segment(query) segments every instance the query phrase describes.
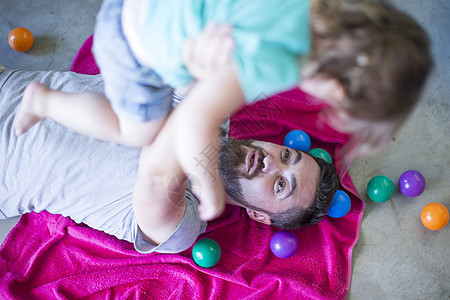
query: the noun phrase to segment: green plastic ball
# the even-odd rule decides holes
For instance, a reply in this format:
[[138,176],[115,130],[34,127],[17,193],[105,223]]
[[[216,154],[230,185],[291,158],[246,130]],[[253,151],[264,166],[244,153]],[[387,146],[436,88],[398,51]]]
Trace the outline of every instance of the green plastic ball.
[[330,164],[332,163],[332,159],[329,153],[325,150],[321,148],[314,148],[307,152],[309,153],[313,156],[320,158],[324,160],[328,163]]
[[372,178],[369,182],[367,186],[367,193],[370,199],[376,202],[381,203],[389,200],[392,196],[394,192],[394,185],[392,180],[388,177],[381,175],[379,175]]
[[221,255],[221,251],[220,247],[217,242],[211,239],[206,238],[198,241],[194,246],[192,251],[192,255],[195,262],[198,265],[205,268],[210,268],[217,264],[220,259]]

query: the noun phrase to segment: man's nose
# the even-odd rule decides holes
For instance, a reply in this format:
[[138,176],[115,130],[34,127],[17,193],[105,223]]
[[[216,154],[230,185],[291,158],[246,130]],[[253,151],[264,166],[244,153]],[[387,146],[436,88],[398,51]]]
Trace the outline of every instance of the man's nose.
[[267,155],[263,160],[263,165],[262,172],[264,173],[271,174],[278,171],[279,169],[279,167],[276,160],[272,157],[269,155]]

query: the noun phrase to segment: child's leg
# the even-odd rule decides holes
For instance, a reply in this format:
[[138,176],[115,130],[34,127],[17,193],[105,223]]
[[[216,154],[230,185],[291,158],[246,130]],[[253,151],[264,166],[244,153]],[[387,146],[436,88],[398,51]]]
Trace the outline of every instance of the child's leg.
[[99,94],[89,93],[73,94],[52,90],[37,82],[31,82],[26,88],[22,102],[15,119],[14,126],[17,135],[23,134],[34,125],[45,118],[50,118],[63,125],[77,132],[97,139],[115,142],[121,144],[131,146],[142,146],[151,144],[154,138],[165,121],[165,118],[149,122],[138,122],[118,117],[113,110],[110,103],[105,96]]

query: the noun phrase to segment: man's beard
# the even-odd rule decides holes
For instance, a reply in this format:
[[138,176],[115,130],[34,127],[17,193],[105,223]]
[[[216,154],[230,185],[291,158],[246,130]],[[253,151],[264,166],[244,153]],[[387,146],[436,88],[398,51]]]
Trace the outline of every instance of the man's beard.
[[[241,178],[245,178],[250,179],[256,176],[262,170],[264,154],[260,148],[253,145],[253,140],[240,140],[229,138],[231,139],[222,139],[220,145],[218,163],[219,174],[223,182],[226,193],[234,200],[242,204],[247,204],[243,196],[240,181]],[[259,157],[257,167],[251,176],[246,173],[241,170],[246,168],[246,157],[249,151],[246,147],[258,151]]]

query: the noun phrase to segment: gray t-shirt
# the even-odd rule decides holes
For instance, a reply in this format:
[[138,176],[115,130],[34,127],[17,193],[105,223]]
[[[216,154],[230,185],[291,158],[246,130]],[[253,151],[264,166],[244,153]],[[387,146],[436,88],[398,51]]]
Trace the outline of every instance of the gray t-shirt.
[[19,137],[14,134],[13,125],[14,116],[22,98],[25,87],[32,80],[41,82],[53,89],[76,93],[89,91],[103,93],[103,81],[99,75],[84,75],[71,72],[41,71],[7,71],[0,75],[0,170],[1,174],[0,193],[0,219],[9,218],[33,211],[39,212],[44,210],[69,217],[78,223],[83,223],[89,226],[133,243],[137,251],[145,253],[153,252],[170,253],[180,252],[190,247],[201,233],[205,231],[207,224],[199,219],[197,211],[198,201],[188,188],[186,192],[186,212],[178,227],[169,238],[158,246],[150,244],[143,239],[132,208],[132,194],[137,172],[139,149],[121,146],[113,143],[101,142],[75,133],[47,119],[32,127],[29,132]]

